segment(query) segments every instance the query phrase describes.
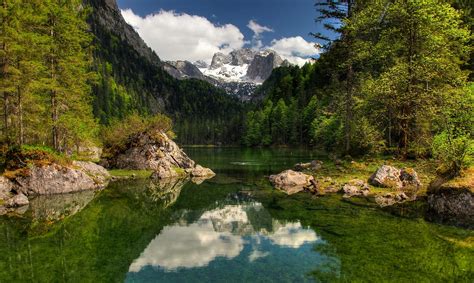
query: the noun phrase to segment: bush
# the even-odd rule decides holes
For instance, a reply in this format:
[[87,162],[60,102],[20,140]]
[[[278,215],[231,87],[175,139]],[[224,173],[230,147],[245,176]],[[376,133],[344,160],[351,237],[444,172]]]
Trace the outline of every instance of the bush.
[[109,126],[103,128],[101,132],[101,136],[103,140],[104,148],[104,154],[112,154],[125,148],[130,137],[143,132],[148,132],[152,133],[157,131],[165,133],[172,139],[176,137],[172,129],[172,122],[170,118],[162,114],[148,117],[142,117],[137,114],[132,114],[121,120],[115,120],[111,122]]
[[467,134],[456,136],[448,131],[444,131],[434,137],[432,148],[433,154],[441,163],[437,171],[442,175],[448,175],[452,177],[458,176],[462,170],[468,167],[472,163],[472,159],[474,152],[474,145],[470,135]]

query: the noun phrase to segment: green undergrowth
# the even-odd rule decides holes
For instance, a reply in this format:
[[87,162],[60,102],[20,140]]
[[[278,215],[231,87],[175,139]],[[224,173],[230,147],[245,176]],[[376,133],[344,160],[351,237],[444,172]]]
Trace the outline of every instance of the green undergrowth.
[[[421,159],[417,160],[401,160],[388,156],[386,157],[382,156],[355,160],[341,160],[339,164],[331,160],[323,160],[322,168],[313,172],[309,172],[325,186],[335,183],[338,185],[342,185],[353,179],[359,179],[367,182],[369,178],[381,165],[389,165],[399,169],[406,168],[413,168],[417,173],[419,178],[422,183],[419,193],[425,194],[429,184],[436,176],[436,165],[434,161]],[[370,185],[371,192],[387,192],[388,188],[378,188]],[[324,181],[326,177],[330,177],[332,181]]]
[[4,156],[4,162],[2,168],[3,175],[9,178],[14,178],[19,175],[25,174],[29,168],[36,166],[40,167],[52,164],[57,164],[65,166],[71,165],[72,159],[63,154],[59,153],[48,147],[41,146],[24,145],[20,147],[12,147],[2,153]]

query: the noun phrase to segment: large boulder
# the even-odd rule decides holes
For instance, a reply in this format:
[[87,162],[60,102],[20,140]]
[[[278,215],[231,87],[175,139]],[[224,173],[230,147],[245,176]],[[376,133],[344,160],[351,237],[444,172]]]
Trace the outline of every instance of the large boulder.
[[374,186],[378,187],[393,188],[400,189],[404,186],[400,178],[400,174],[401,174],[400,170],[394,167],[387,165],[383,165],[374,172],[369,179],[369,183]]
[[449,224],[470,228],[474,228],[474,169],[470,168],[463,177],[456,178],[456,179],[447,181],[440,178],[432,182],[428,190],[428,203],[429,209],[428,214],[428,218],[434,221]]
[[269,176],[269,179],[275,188],[279,189],[285,192],[289,195],[302,191],[312,186],[314,181],[313,176],[291,170],[287,170],[278,174]]
[[99,166],[89,162],[75,162],[68,166],[56,164],[50,164],[42,166],[34,165],[31,168],[25,169],[23,174],[13,177],[14,181],[17,185],[17,190],[27,196],[60,194],[65,193],[70,193],[87,190],[99,189],[106,186],[110,177],[107,171]]
[[82,171],[92,178],[96,184],[100,187],[105,187],[110,179],[111,179],[111,176],[109,172],[103,167],[92,162],[78,161],[73,161],[73,166]]
[[111,168],[139,170],[153,170],[152,179],[156,179],[179,178],[190,175],[194,177],[211,177],[216,174],[209,169],[195,164],[177,144],[164,133],[160,131],[155,131],[151,132],[143,132],[131,137],[128,141],[124,149],[114,154],[110,157],[104,160],[104,164]]
[[165,133],[156,131],[158,132],[148,133],[144,132],[130,138],[124,150],[118,152],[106,160],[106,164],[112,168],[142,170],[157,170],[165,164],[167,164],[171,167],[176,167],[185,169],[190,168],[194,168],[195,164],[178,146],[175,142],[170,139]]

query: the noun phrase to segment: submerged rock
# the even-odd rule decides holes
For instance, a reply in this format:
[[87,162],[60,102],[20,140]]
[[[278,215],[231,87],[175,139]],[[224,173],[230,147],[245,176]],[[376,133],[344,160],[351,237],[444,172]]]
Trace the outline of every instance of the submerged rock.
[[314,179],[313,176],[291,170],[287,170],[278,174],[269,176],[269,180],[275,188],[279,189],[285,192],[289,195],[302,191],[313,186]]
[[312,170],[315,171],[321,169],[322,167],[323,162],[318,160],[313,160],[313,161],[306,163],[299,163],[295,164],[294,169],[296,171]]
[[210,177],[215,176],[215,174],[211,169],[203,167],[200,165],[196,165],[196,167],[191,171],[191,175],[194,177]]
[[376,196],[375,199],[376,202],[380,207],[391,206],[398,203],[402,203],[411,199],[403,192],[396,192],[394,193],[387,193],[383,195]]
[[368,195],[370,191],[368,184],[361,180],[357,179],[352,179],[354,180],[351,180],[343,186],[342,190],[344,194],[343,197],[345,198],[349,198],[355,196],[368,196]]
[[19,193],[9,199],[5,202],[5,207],[10,208],[14,208],[24,206],[29,204],[29,200],[28,199],[24,194],[20,193]]

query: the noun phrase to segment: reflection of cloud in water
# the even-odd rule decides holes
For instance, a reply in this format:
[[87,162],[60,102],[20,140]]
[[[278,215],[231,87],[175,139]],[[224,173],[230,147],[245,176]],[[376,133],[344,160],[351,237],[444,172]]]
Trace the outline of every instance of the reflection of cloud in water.
[[299,222],[291,223],[283,223],[269,219],[271,232],[264,228],[257,231],[256,226],[251,223],[250,219],[255,219],[255,215],[249,218],[249,213],[265,213],[261,203],[251,203],[243,205],[229,205],[203,213],[195,223],[185,225],[181,220],[176,224],[164,227],[161,233],[152,240],[139,258],[134,261],[129,268],[129,272],[137,272],[146,266],[162,267],[166,271],[172,271],[181,268],[204,267],[217,257],[223,257],[230,259],[237,257],[244,250],[244,244],[249,244],[249,241],[244,240],[244,236],[252,236],[252,251],[249,256],[249,261],[251,262],[270,255],[268,251],[263,250],[261,239],[267,239],[274,245],[285,247],[298,248],[304,244],[319,240],[314,230],[303,228]]
[[215,232],[211,222],[202,221],[188,226],[173,225],[165,227],[161,233],[152,241],[138,259],[133,262],[129,269],[132,272],[138,272],[143,267],[148,265],[155,266],[160,266],[167,270],[173,270],[182,267],[187,268],[205,266],[214,259],[219,256],[230,258],[238,256],[243,248],[243,240],[240,236],[236,236],[229,233]]
[[259,250],[253,250],[251,254],[249,256],[249,261],[252,262],[258,259],[263,258],[269,255],[271,253],[267,252],[263,252]]
[[273,233],[267,236],[272,242],[278,245],[283,246],[294,248],[298,248],[304,244],[307,243],[313,242],[318,240],[318,237],[314,231],[309,229],[304,229],[301,224],[302,223],[296,222],[298,223],[287,223],[275,229]]

